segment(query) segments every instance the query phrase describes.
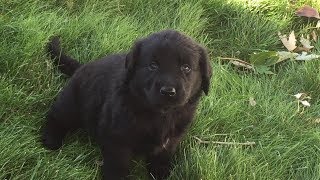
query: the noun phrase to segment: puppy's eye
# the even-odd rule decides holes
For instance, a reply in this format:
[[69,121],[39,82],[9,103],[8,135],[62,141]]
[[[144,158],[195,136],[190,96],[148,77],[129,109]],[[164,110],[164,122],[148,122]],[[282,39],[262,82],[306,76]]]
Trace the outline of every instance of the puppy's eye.
[[150,71],[154,71],[158,69],[159,67],[157,63],[153,61],[154,62],[150,62],[152,63],[148,66],[148,68]]
[[185,64],[181,66],[181,71],[183,71],[185,73],[189,73],[191,70],[190,66],[187,64]]

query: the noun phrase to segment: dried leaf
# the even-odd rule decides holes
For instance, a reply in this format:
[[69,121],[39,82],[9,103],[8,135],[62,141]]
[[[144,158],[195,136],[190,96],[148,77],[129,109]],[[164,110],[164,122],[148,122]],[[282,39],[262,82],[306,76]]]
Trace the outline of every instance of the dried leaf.
[[319,124],[320,122],[320,118],[318,118],[314,120],[314,123]]
[[313,54],[309,54],[308,56],[307,52],[302,52],[302,54],[296,57],[296,60],[307,61],[309,61],[315,59],[320,58],[320,55]]
[[261,52],[253,54],[251,54],[249,60],[252,65],[257,66],[270,66],[276,64],[279,58],[278,57],[277,52],[273,51],[267,51],[265,52]]
[[303,106],[310,107],[311,106],[309,102],[305,100],[299,100],[299,101]]
[[278,31],[278,35],[284,46],[290,51],[292,51],[297,48],[296,44],[296,40],[295,36],[294,31],[292,31],[287,39],[287,35],[283,35],[279,32]]
[[306,94],[304,93],[299,93],[293,96],[297,97],[295,98],[299,100],[303,94]]
[[313,17],[319,19],[320,19],[319,12],[315,9],[307,5],[305,5],[305,6],[297,10],[296,13],[299,16],[309,17]]
[[299,53],[302,52],[309,52],[310,49],[309,49],[302,47],[297,47],[293,52]]
[[289,52],[285,51],[281,51],[277,52],[277,54],[279,58],[277,62],[278,63],[287,59],[293,59],[299,55],[298,53]]
[[299,93],[293,96],[297,97],[295,98],[298,100],[311,99],[306,93]]
[[316,28],[320,28],[320,19],[317,23]]
[[250,97],[249,100],[249,104],[252,106],[256,106],[257,103],[256,102],[254,98],[252,97]]
[[294,96],[298,101],[300,103],[304,106],[306,107],[310,107],[310,104],[307,100],[312,98],[305,93],[297,93],[299,94],[295,94]]

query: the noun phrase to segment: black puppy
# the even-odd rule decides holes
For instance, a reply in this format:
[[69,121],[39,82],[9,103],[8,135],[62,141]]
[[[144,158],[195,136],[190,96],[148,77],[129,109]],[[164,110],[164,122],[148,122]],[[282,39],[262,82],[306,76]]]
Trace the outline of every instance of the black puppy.
[[96,139],[102,150],[104,162],[103,169],[103,178],[111,180],[125,179],[129,173],[128,165],[133,155],[145,155],[150,174],[157,179],[164,179],[169,176],[170,168],[170,159],[187,128],[194,116],[197,104],[202,92],[208,93],[211,68],[206,50],[187,36],[173,30],[165,30],[151,35],[136,42],[129,53],[108,56],[99,60],[82,65],[73,59],[63,54],[57,37],[53,38],[48,47],[51,56],[62,72],[72,77],[59,95],[48,113],[43,129],[42,139],[44,146],[50,149],[58,149],[62,144],[63,139],[67,133],[78,128],[84,128],[92,137]]

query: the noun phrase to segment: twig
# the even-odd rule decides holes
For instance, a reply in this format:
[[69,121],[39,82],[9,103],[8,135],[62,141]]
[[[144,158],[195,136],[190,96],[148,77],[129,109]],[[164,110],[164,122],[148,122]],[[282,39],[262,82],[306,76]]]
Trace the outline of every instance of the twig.
[[228,142],[212,141],[208,141],[202,140],[199,138],[195,136],[192,137],[195,138],[199,143],[204,144],[212,144],[227,145],[234,145],[247,146],[251,146],[257,144],[254,142],[250,142],[248,141],[243,143],[237,142]]
[[255,70],[252,64],[249,63],[240,59],[234,58],[222,57],[218,57],[222,60],[227,60],[231,62],[231,63],[237,67],[243,67],[248,69],[251,70],[255,71]]
[[214,136],[229,136],[231,134],[214,134]]

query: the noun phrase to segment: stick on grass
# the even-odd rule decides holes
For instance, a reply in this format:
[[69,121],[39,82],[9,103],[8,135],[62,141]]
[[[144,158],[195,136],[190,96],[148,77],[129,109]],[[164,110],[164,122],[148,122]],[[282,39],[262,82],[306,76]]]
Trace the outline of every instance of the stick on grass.
[[257,144],[254,142],[249,142],[249,141],[241,143],[242,142],[228,142],[212,141],[208,141],[202,140],[199,138],[195,136],[192,137],[194,138],[201,144],[212,144],[227,145],[231,145],[246,146],[251,146]]

